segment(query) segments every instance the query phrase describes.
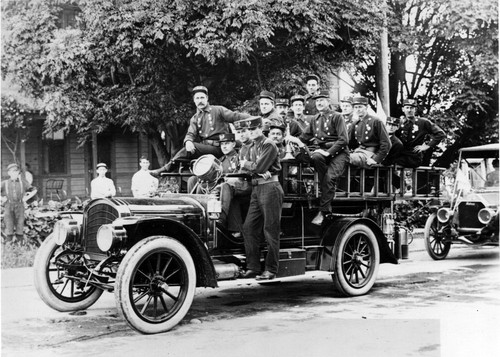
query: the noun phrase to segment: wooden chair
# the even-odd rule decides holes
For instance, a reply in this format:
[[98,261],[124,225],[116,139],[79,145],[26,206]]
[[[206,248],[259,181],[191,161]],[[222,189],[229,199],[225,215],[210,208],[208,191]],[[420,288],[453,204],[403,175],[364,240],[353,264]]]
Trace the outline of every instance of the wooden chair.
[[64,180],[62,179],[50,179],[46,181],[45,188],[45,196],[51,199],[52,200],[55,194],[58,199],[59,200],[66,195],[66,192],[61,188],[63,188]]

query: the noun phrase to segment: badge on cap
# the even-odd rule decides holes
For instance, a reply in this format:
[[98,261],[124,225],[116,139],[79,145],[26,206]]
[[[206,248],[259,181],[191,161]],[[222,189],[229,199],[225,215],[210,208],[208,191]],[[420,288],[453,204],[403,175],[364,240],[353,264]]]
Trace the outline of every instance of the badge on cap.
[[258,127],[262,125],[262,118],[259,116],[254,116],[240,121],[238,121],[246,127],[250,129]]
[[289,100],[285,98],[277,98],[276,101],[276,105],[284,106],[288,107],[289,105]]
[[219,135],[219,140],[220,142],[224,142],[235,141],[235,135],[232,133],[224,133]]
[[408,106],[417,107],[417,101],[414,99],[405,99],[403,102],[403,106]]

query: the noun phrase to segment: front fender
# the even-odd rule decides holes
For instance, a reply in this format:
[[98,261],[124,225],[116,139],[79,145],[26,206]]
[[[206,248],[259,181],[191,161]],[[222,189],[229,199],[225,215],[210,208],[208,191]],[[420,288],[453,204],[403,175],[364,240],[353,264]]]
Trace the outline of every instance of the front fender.
[[342,236],[348,228],[355,224],[363,224],[371,229],[374,233],[377,240],[380,253],[380,264],[385,263],[398,264],[398,261],[394,255],[388,244],[385,236],[379,226],[373,221],[367,218],[347,217],[343,217],[338,219],[333,220],[330,224],[326,224],[322,230],[321,235],[323,250],[320,263],[320,269],[330,271],[334,265],[333,256],[334,256],[333,251],[336,240]]
[[157,217],[148,217],[142,218],[138,217],[137,219],[129,219],[127,224],[122,224],[127,232],[127,241],[125,243],[127,250],[139,241],[148,237],[156,235],[168,236],[174,238],[186,247],[193,259],[196,268],[197,282],[197,286],[202,287],[217,287],[217,282],[215,269],[207,249],[204,243],[196,233],[192,229],[181,222],[167,218]]

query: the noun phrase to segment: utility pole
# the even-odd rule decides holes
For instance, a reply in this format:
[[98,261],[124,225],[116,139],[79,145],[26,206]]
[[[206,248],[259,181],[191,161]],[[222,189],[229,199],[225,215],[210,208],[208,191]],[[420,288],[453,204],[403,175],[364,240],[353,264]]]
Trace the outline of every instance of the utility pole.
[[[376,81],[377,93],[381,103],[386,116],[390,116],[389,72],[389,53],[388,38],[387,23],[386,14],[384,14],[384,24],[380,39],[380,55],[378,63],[378,75]],[[384,0],[384,13],[387,6],[387,3]]]

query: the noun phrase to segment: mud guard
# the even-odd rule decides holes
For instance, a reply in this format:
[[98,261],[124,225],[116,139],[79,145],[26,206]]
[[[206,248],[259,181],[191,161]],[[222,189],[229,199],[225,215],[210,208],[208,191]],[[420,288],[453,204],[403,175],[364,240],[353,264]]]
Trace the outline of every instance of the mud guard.
[[347,229],[354,224],[363,224],[371,229],[375,235],[378,243],[380,254],[380,264],[385,263],[398,264],[398,261],[391,250],[381,229],[374,221],[366,218],[359,218],[343,217],[330,221],[323,225],[321,233],[323,250],[320,258],[319,267],[320,270],[328,271],[332,271],[335,263],[333,259],[333,250],[337,239],[342,236]]
[[150,236],[157,235],[162,235],[171,237],[177,240],[186,247],[193,259],[196,270],[196,287],[212,287],[214,288],[218,286],[217,282],[215,269],[207,249],[205,245],[195,232],[189,227],[180,222],[166,218],[155,217],[151,218],[140,219],[129,225],[124,225],[129,237],[134,237],[134,241],[128,241],[127,245],[129,248],[139,241]]

